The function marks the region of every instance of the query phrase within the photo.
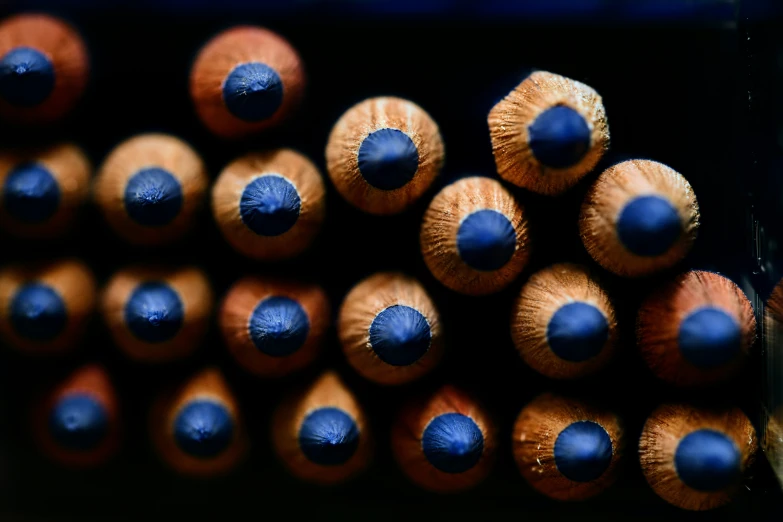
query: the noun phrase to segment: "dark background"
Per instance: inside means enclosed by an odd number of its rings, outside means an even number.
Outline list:
[[[156,249],[131,248],[113,237],[94,208],[88,208],[72,235],[59,243],[31,244],[0,237],[4,262],[74,255],[86,258],[102,284],[118,268],[134,261],[204,265],[220,297],[234,280],[246,273],[281,274],[317,281],[329,292],[335,314],[344,294],[361,278],[379,270],[402,270],[420,278],[440,309],[448,341],[446,361],[422,382],[399,388],[383,388],[361,380],[345,364],[333,329],[318,368],[282,381],[264,381],[247,375],[228,357],[215,326],[198,355],[181,363],[152,368],[127,361],[113,345],[98,318],[79,353],[59,360],[30,359],[5,349],[0,354],[0,515],[3,520],[88,520],[188,520],[310,516],[348,520],[448,517],[459,521],[508,515],[530,519],[726,519],[780,520],[783,498],[767,463],[761,458],[736,503],[711,513],[687,513],[668,506],[647,487],[638,465],[635,446],[645,418],[658,402],[685,396],[655,381],[638,358],[632,336],[637,301],[666,277],[631,282],[603,274],[617,301],[624,338],[618,361],[595,378],[574,383],[550,382],[523,366],[510,341],[509,316],[511,302],[529,273],[559,260],[591,263],[578,238],[576,219],[583,194],[595,174],[561,198],[543,198],[510,187],[528,209],[534,233],[534,256],[523,276],[505,291],[487,298],[467,298],[447,291],[430,276],[417,249],[422,213],[438,187],[465,173],[495,174],[486,120],[489,109],[535,67],[586,82],[604,96],[613,148],[605,163],[624,157],[651,158],[669,165],[691,181],[703,214],[697,246],[683,266],[721,271],[742,286],[755,305],[769,287],[768,276],[761,275],[751,232],[761,210],[775,187],[757,165],[766,145],[752,138],[773,124],[781,93],[769,71],[781,63],[774,53],[780,20],[766,2],[637,2],[580,2],[487,2],[379,2],[379,12],[306,1],[244,3],[223,1],[220,9],[203,2],[119,2],[48,2],[49,11],[73,22],[83,34],[92,56],[92,78],[83,102],[66,122],[46,131],[0,127],[0,143],[6,147],[71,139],[83,146],[97,167],[112,147],[138,132],[169,132],[190,142],[204,157],[213,178],[233,158],[249,150],[285,146],[303,151],[324,170],[324,149],[330,127],[347,108],[368,96],[393,95],[409,98],[424,107],[440,126],[446,147],[446,166],[438,183],[412,210],[394,218],[363,215],[342,201],[328,182],[327,219],[316,245],[299,259],[276,266],[243,260],[224,243],[205,207],[193,234],[178,244]],[[264,25],[286,36],[302,55],[310,79],[306,101],[291,124],[242,143],[227,143],[211,137],[195,117],[188,94],[188,70],[197,50],[213,34],[238,22]],[[584,503],[559,504],[533,492],[516,470],[510,451],[511,426],[521,406],[546,389],[605,399],[626,421],[628,448],[624,476],[605,494]],[[391,458],[387,433],[402,400],[448,381],[474,392],[493,414],[500,427],[499,461],[491,478],[471,492],[451,496],[431,495],[409,485]],[[337,368],[366,406],[377,440],[377,456],[368,474],[345,486],[323,489],[302,484],[287,476],[271,451],[268,434],[271,410],[284,392],[328,366]],[[146,436],[148,406],[160,389],[213,362],[220,365],[239,398],[254,444],[248,460],[230,477],[206,482],[179,478],[157,461]],[[126,434],[122,451],[108,467],[94,472],[72,472],[50,464],[30,441],[27,418],[30,400],[86,361],[100,361],[108,367],[121,396]],[[761,359],[758,352],[740,381],[690,398],[740,402],[754,420],[759,414]],[[35,8],[48,3],[30,1],[7,4],[6,12]]]

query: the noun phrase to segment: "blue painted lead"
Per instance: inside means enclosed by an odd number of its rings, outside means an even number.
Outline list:
[[[654,257],[665,253],[676,243],[683,231],[683,226],[678,212],[668,200],[658,196],[641,196],[632,200],[625,205],[618,216],[616,227],[618,236],[623,245],[632,253],[639,256]]]
[[[725,434],[715,430],[707,429],[702,429],[693,432],[682,438],[675,451],[674,462],[677,474],[685,485],[699,491],[717,491],[730,486],[741,478],[741,454],[733,440]]]
[[[438,469],[446,473],[462,473],[468,471],[476,465],[482,456],[484,445],[484,440],[481,430],[470,417],[457,413],[446,413],[433,418],[425,429],[422,438],[422,449],[427,460]]]
[[[60,188],[55,178],[43,165],[36,163],[26,163],[17,166],[10,171],[5,181],[3,189],[3,205],[8,213],[17,220],[28,223],[42,223],[52,217],[57,211],[60,200]]]
[[[265,354],[274,357],[284,357],[292,354],[302,347],[308,337],[310,326],[308,317],[298,302],[287,297],[274,296],[262,300],[253,311],[249,323],[249,334],[256,348]]]
[[[240,216],[243,223],[255,233],[262,236],[278,236],[290,230],[297,222],[301,208],[301,200],[298,192],[294,184],[284,177],[276,175],[265,175],[251,181],[244,189],[240,200]]]
[[[369,333],[370,344],[373,350],[380,359],[388,364],[395,366],[408,366],[419,360],[429,349],[432,336],[430,326],[426,318],[417,310],[411,307],[403,305],[393,305],[383,310],[375,317],[370,326]]]
[[[742,334],[740,326],[736,319],[724,311],[714,307],[704,307],[692,312],[681,322],[678,334],[678,346],[683,357],[691,363],[701,368],[714,368],[731,362],[741,350],[742,340]]]
[[[47,341],[55,338],[64,331],[68,319],[66,306],[61,296],[53,289],[46,285],[38,283],[31,283],[21,287],[14,296],[10,304],[9,316],[12,327],[18,335],[31,340],[40,341]]]
[[[578,163],[589,149],[591,141],[591,133],[590,128],[585,120],[578,112],[571,108],[563,105],[557,105],[546,110],[538,116],[528,128],[528,143],[536,159],[545,166],[555,168],[566,168]]]
[[[174,220],[181,210],[183,202],[182,188],[178,180],[172,174],[161,168],[153,167],[141,170],[132,176],[127,183],[124,194],[124,200],[127,213],[135,222],[149,227],[164,226]]]
[[[307,415],[302,423],[298,434],[299,446],[306,457],[312,462],[325,466],[335,466],[343,464],[349,460],[358,448],[360,434],[355,422],[348,414],[338,408],[330,407],[323,407],[315,410]]]
[[[183,322],[184,316],[184,308],[179,296],[174,290],[164,283],[150,282],[139,285],[132,293],[125,307],[125,320],[128,327],[135,337],[143,341],[152,343],[163,342],[171,339],[176,336]]]
[[[175,442],[182,451],[194,457],[203,458],[210,458],[215,457],[221,453],[230,445],[233,438],[234,426],[230,413],[224,406],[215,402],[204,400],[198,400],[189,403],[183,407],[177,416],[174,423],[174,434]]]
[[[45,55],[36,49],[25,47],[17,47],[5,54],[0,61],[0,97],[11,105],[28,108],[39,105],[47,99],[55,87],[55,74],[53,65]]]
[[[56,403],[49,416],[49,430],[56,443],[66,449],[76,451],[88,451],[97,448],[105,438],[108,432],[108,415],[102,404],[89,395],[83,394],[67,395]]]
[[[419,167],[419,153],[414,143],[408,135],[398,129],[386,128],[371,132],[361,143],[358,153],[358,167],[363,178],[372,186],[380,190],[394,190],[403,187],[413,179]]]
[[[461,223],[457,233],[457,245],[458,253],[464,262],[474,269],[484,271],[491,271],[500,269],[511,259],[516,249],[517,236],[512,224],[506,216],[496,210],[484,209],[469,214]]]
[[[585,361],[599,354],[603,348],[609,336],[609,329],[607,321],[603,313],[596,306],[582,302],[573,302],[562,306],[552,315],[547,326],[547,342],[551,350],[562,359],[573,362],[580,362]]]
[[[600,477],[610,465],[613,454],[611,438],[603,427],[593,421],[579,421],[571,424],[561,431],[555,442],[554,449],[555,464],[560,473],[570,480],[577,482],[590,482]]]
[[[272,117],[282,104],[284,89],[283,83],[279,75],[274,69],[263,63],[252,62],[236,66],[227,77],[223,85],[223,100],[230,113],[243,121],[254,122],[261,121]]]

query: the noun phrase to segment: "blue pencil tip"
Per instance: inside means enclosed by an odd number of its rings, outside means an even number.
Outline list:
[[[105,438],[108,431],[108,417],[104,407],[95,399],[87,395],[69,395],[59,401],[50,412],[49,423],[49,430],[54,440],[61,446],[69,450],[78,451],[88,451],[96,448]]]
[[[26,47],[17,47],[5,54],[0,61],[0,96],[8,103],[15,106],[27,108],[37,106],[46,100],[54,89],[55,83],[55,74],[53,65],[47,57],[39,51]]]
[[[611,438],[603,427],[593,421],[578,421],[567,426],[558,436],[555,442],[554,453],[556,468],[567,478],[576,482],[589,482],[600,477],[610,465],[613,453]]]
[[[10,304],[9,316],[12,327],[16,333],[22,337],[36,341],[48,341],[55,338],[64,331],[67,321],[67,312],[65,303],[59,294],[49,286],[38,283],[31,283],[21,287],[14,296]]]
[[[186,405],[178,414],[174,423],[174,438],[179,448],[184,452],[192,456],[200,458],[208,458],[215,457],[225,450],[232,442],[234,431],[233,421],[229,412],[222,404],[205,400],[197,400]]]
[[[711,368],[720,366],[731,362],[741,350],[742,334],[739,324],[731,315],[720,309],[712,307],[705,307],[696,310],[687,316],[680,324],[678,339],[679,349],[684,358],[694,365],[704,368]]]
[[[164,283],[151,282],[139,285],[132,293],[125,307],[125,320],[128,327],[135,337],[141,340],[152,343],[167,341],[176,336],[183,322],[184,316],[184,308],[179,296],[174,290]]]
[[[282,104],[284,92],[283,82],[277,72],[266,64],[253,62],[239,65],[230,72],[223,85],[223,100],[230,113],[243,121],[254,122],[261,121],[272,117]]]
[[[8,213],[17,220],[29,223],[41,223],[52,217],[57,211],[60,200],[60,191],[58,183],[50,172],[42,165],[34,163],[26,163],[17,166],[10,171],[6,179],[3,189],[3,205]]]
[[[383,310],[375,317],[370,326],[369,333],[370,345],[379,358],[388,364],[395,366],[408,366],[419,360],[429,349],[431,340],[431,332],[429,324],[425,317],[417,310],[411,307],[403,305],[393,305]]]
[[[172,174],[161,168],[153,167],[140,170],[129,179],[124,192],[124,200],[127,214],[136,222],[142,225],[153,227],[166,225],[173,221],[179,213],[183,203],[182,187],[179,182]]]
[[[431,420],[425,429],[422,438],[422,449],[428,461],[439,470],[448,473],[461,473],[467,471],[475,466],[482,456],[484,445],[484,440],[481,430],[470,417],[456,413],[446,413],[438,416]]]
[[[548,323],[546,336],[549,347],[559,358],[573,362],[580,362],[585,361],[599,354],[607,341],[609,333],[609,326],[603,313],[593,305],[582,302],[573,302],[562,306],[553,314]]]
[[[286,297],[274,296],[265,299],[258,304],[252,313],[249,324],[249,334],[254,344],[261,352],[274,357],[284,357],[297,351],[305,342],[309,333],[309,320],[306,313],[298,302]]]
[[[516,249],[517,236],[512,224],[506,216],[494,210],[484,209],[469,214],[460,224],[457,234],[457,247],[459,255],[465,263],[476,270],[491,271],[500,269],[511,259]]]
[[[681,220],[677,211],[669,201],[659,196],[640,196],[629,201],[620,212],[616,223],[618,237],[624,246],[632,253],[636,255],[649,257],[661,255],[667,252],[679,238],[683,230]]]
[[[579,162],[590,147],[591,137],[591,131],[585,119],[575,110],[567,106],[559,105],[546,110],[538,116],[528,128],[528,142],[531,150],[538,161],[546,166],[554,168],[567,168]]]
[[[740,452],[732,439],[723,433],[708,429],[701,429],[684,436],[679,443],[675,452],[674,462],[677,475],[688,486],[699,491],[716,491],[726,488],[739,480],[741,476],[741,457]]]
[[[381,190],[394,190],[402,187],[412,180],[418,170],[419,154],[415,145],[408,135],[398,129],[386,128],[372,132],[364,139],[359,148],[358,155],[358,168],[363,178],[372,186]]]
[[[352,457],[358,447],[360,434],[355,422],[350,416],[340,409],[331,407],[326,407],[315,410],[307,415],[300,428],[298,436],[300,448],[306,457],[314,463],[326,466],[332,466],[344,464]]]
[[[245,225],[258,235],[265,236],[278,236],[290,230],[297,222],[301,208],[301,200],[295,185],[285,178],[277,175],[265,175],[251,181],[244,189],[240,201],[240,217]]]

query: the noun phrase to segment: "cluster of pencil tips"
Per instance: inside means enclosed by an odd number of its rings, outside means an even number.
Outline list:
[[[0,222],[5,232],[25,238],[52,238],[72,228],[80,207],[93,200],[115,234],[133,244],[160,245],[184,237],[209,194],[213,217],[227,244],[245,257],[263,261],[287,260],[306,250],[319,233],[326,210],[324,177],[312,160],[289,148],[248,153],[227,164],[212,184],[198,152],[178,137],[147,133],[125,140],[106,156],[93,178],[91,164],[78,146],[63,143],[42,149],[6,151],[0,155]],[[158,364],[187,357],[199,345],[216,311],[225,346],[240,366],[261,377],[285,376],[315,363],[332,322],[330,300],[319,285],[252,275],[239,279],[216,306],[208,275],[196,267],[130,266],[117,270],[100,292],[89,267],[75,259],[0,268],[0,332],[4,344],[28,353],[65,353],[79,345],[93,311],[99,309],[117,347],[134,360]],[[609,146],[609,128],[601,97],[589,86],[553,73],[533,72],[491,110],[487,123],[500,180],[546,197],[563,194],[594,170]],[[664,164],[642,159],[619,162],[597,174],[582,204],[578,225],[584,247],[598,266],[619,277],[636,278],[674,269],[692,248],[699,225],[698,200],[685,177]],[[336,121],[325,148],[327,178],[346,202],[366,213],[391,216],[403,212],[427,194],[443,165],[445,149],[436,121],[411,100],[378,96],[355,104]],[[676,386],[695,387],[725,382],[738,374],[754,342],[756,326],[751,304],[735,284],[715,272],[687,271],[674,276],[644,301],[637,315],[636,340],[641,356],[656,376]],[[536,253],[530,234],[537,225],[502,181],[477,175],[450,183],[431,199],[420,229],[421,254],[432,275],[451,291],[474,296],[496,293],[516,280]],[[562,262],[531,274],[514,303],[509,326],[514,345],[527,365],[551,379],[578,379],[601,370],[619,349],[617,307],[597,268]],[[281,36],[260,27],[242,26],[223,31],[203,46],[191,69],[190,92],[199,119],[219,139],[240,138],[275,127],[293,114],[304,93],[306,78],[298,52]],[[637,451],[650,487],[665,500],[684,509],[704,510],[729,502],[758,450],[754,427],[739,408],[662,404],[647,420]],[[582,500],[600,493],[618,479],[621,460],[636,451],[637,442],[627,440],[619,417],[590,399],[543,393],[520,412],[513,429],[513,454],[523,477],[539,492],[559,500]],[[402,385],[426,376],[448,351],[437,307],[418,280],[401,273],[380,272],[357,283],[339,306],[336,330],[347,361],[361,376],[380,385]],[[476,485],[490,473],[500,435],[483,407],[469,394],[447,385],[401,409],[391,437],[395,459],[414,483],[433,491],[460,491]],[[29,126],[57,121],[73,108],[88,81],[89,57],[78,33],[64,22],[44,15],[19,15],[0,23],[0,117]],[[335,372],[326,371],[309,386],[288,396],[271,421],[273,449],[294,475],[311,482],[332,483],[352,478],[369,466],[375,446],[361,403]],[[183,474],[212,475],[230,471],[245,455],[250,442],[231,388],[218,369],[208,368],[165,395],[150,409],[150,433],[164,461]],[[120,447],[122,417],[110,376],[99,365],[86,365],[56,387],[39,406],[34,434],[56,460],[75,466],[100,465]]]

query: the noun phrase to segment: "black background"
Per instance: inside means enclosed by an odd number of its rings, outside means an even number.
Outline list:
[[[533,68],[556,72],[590,84],[604,97],[612,139],[610,160],[627,157],[649,158],[668,164],[691,181],[701,207],[703,223],[695,250],[683,265],[720,271],[738,282],[753,300],[754,261],[749,238],[751,198],[745,173],[749,158],[746,130],[754,122],[748,111],[746,33],[751,29],[772,38],[771,28],[727,23],[701,24],[548,23],[519,21],[484,23],[439,19],[352,19],[348,17],[159,14],[121,8],[100,11],[60,10],[83,34],[91,53],[93,74],[83,102],[68,120],[49,130],[0,129],[3,147],[70,139],[83,146],[97,167],[114,145],[139,132],[168,132],[187,140],[203,155],[213,179],[229,161],[248,150],[287,146],[307,154],[323,171],[325,143],[331,126],[347,108],[369,96],[394,95],[411,99],[426,109],[440,126],[446,148],[446,164],[440,180],[415,208],[397,217],[368,217],[342,201],[328,182],[327,219],[315,246],[298,260],[275,265],[246,261],[224,244],[206,207],[193,233],[179,244],[157,249],[131,248],[113,237],[94,208],[88,208],[72,235],[60,243],[33,244],[2,238],[0,253],[6,262],[75,255],[86,259],[102,284],[118,268],[132,262],[197,263],[208,271],[218,297],[243,273],[284,274],[320,282],[330,295],[335,315],[343,295],[361,278],[379,270],[400,270],[419,277],[440,309],[447,338],[447,356],[441,367],[417,384],[385,389],[362,380],[346,366],[332,329],[319,367],[283,381],[264,381],[245,374],[228,356],[214,327],[197,356],[181,363],[152,368],[127,361],[113,345],[98,318],[78,354],[57,360],[35,360],[4,349],[0,355],[1,422],[0,513],[44,517],[48,520],[120,519],[177,520],[315,516],[326,519],[360,520],[448,516],[457,521],[510,515],[533,520],[570,518],[705,519],[746,516],[756,520],[779,519],[783,500],[767,463],[762,458],[735,504],[710,513],[687,513],[668,506],[648,489],[637,464],[636,443],[645,418],[658,402],[684,396],[653,380],[637,356],[633,340],[633,319],[638,300],[667,277],[631,282],[603,274],[617,301],[624,337],[618,360],[596,378],[574,383],[550,382],[523,366],[512,346],[509,331],[509,304],[531,271],[562,260],[591,263],[578,238],[576,220],[581,200],[592,176],[561,198],[543,198],[510,187],[528,209],[535,239],[533,261],[520,279],[505,291],[487,298],[466,298],[443,289],[427,271],[417,247],[422,213],[439,186],[466,173],[495,174],[486,121],[488,110]],[[188,71],[197,49],[213,34],[236,23],[259,23],[283,34],[299,50],[308,70],[309,86],[305,103],[289,125],[240,144],[211,137],[196,119],[188,95]],[[510,455],[510,432],[515,416],[526,401],[546,389],[602,398],[619,412],[627,424],[627,458],[623,478],[605,494],[587,502],[562,505],[537,494],[521,478]],[[491,478],[471,492],[452,496],[431,495],[409,485],[391,458],[387,432],[402,400],[446,382],[453,382],[477,394],[498,421],[501,437],[497,467]],[[377,441],[377,456],[368,474],[345,486],[323,489],[301,484],[287,476],[271,452],[268,435],[271,410],[284,392],[328,366],[337,368],[366,406]],[[248,460],[230,477],[207,481],[182,480],[159,463],[147,439],[147,412],[154,394],[209,364],[220,364],[240,400],[254,445]],[[27,417],[30,400],[85,361],[100,361],[108,368],[121,395],[126,433],[121,453],[108,467],[94,472],[74,472],[58,468],[39,455],[29,436]],[[736,401],[757,418],[761,360],[756,356],[741,380],[692,398]]]

